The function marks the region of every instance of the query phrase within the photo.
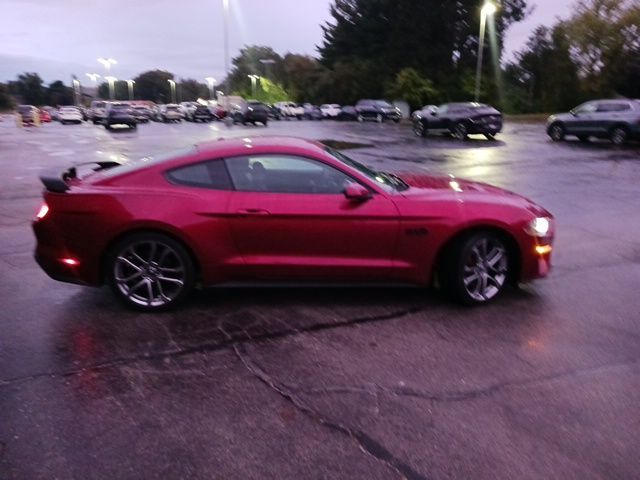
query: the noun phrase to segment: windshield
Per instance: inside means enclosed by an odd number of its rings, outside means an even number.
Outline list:
[[[338,160],[350,167],[355,169],[380,185],[388,192],[395,191],[402,191],[408,189],[410,186],[397,176],[387,172],[376,171],[350,158],[338,151],[327,147],[326,151]]]
[[[386,101],[376,101],[376,105],[387,108],[392,108],[392,105]]]
[[[29,113],[31,113],[32,107],[28,106],[19,106],[18,108],[18,112],[22,114]]]

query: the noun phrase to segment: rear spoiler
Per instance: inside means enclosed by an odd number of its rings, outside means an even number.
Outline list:
[[[69,186],[66,181],[77,178],[77,167],[88,165],[97,165],[97,167],[92,169],[95,172],[111,168],[122,165],[121,162],[108,160],[110,161],[105,161],[87,162],[76,164],[64,172],[61,176],[49,175],[41,175],[39,178],[48,191],[56,193],[63,193],[69,190]]]

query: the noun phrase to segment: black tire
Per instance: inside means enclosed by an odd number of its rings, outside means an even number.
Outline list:
[[[585,135],[578,135],[578,138],[580,142],[584,143],[588,143],[590,138],[589,136]]]
[[[359,114],[357,116],[357,121],[361,123],[364,122],[364,118],[363,115]]]
[[[560,123],[557,122],[550,125],[548,129],[548,134],[551,139],[556,142],[563,141],[565,136],[565,130],[564,126]]]
[[[421,120],[417,120],[414,124],[413,129],[414,134],[419,137],[425,137],[427,134],[427,129],[424,124]]]
[[[495,139],[495,134],[487,133],[485,133],[484,136],[485,136],[487,140],[492,141],[496,140]]]
[[[454,126],[452,132],[451,132],[453,136],[457,139],[462,141],[467,140],[468,136],[468,130],[466,124],[463,122],[457,122]]]
[[[133,234],[122,239],[111,249],[106,261],[106,273],[108,282],[118,299],[131,308],[147,312],[165,311],[173,308],[186,299],[195,286],[195,266],[191,256],[181,243],[163,234],[150,232]]]
[[[502,293],[510,277],[512,266],[512,262],[506,242],[496,234],[488,232],[478,232],[455,241],[445,252],[441,260],[438,271],[441,288],[452,300],[465,305],[481,305],[493,300]]]
[[[383,123],[384,120],[384,116],[381,114],[377,114],[376,117],[376,122],[379,123]]]
[[[93,119],[92,121],[93,125],[96,125],[98,123],[97,120]]]
[[[111,126],[108,124],[106,124],[104,125],[106,130],[110,131],[111,130]]]
[[[624,145],[627,141],[629,134],[627,129],[623,126],[617,126],[612,128],[609,135],[610,140],[614,145],[619,146]]]

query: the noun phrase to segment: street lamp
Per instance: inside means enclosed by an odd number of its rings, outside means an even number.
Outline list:
[[[114,82],[117,81],[117,78],[112,76],[107,76],[103,77],[108,81],[109,89],[109,96],[110,100],[114,100]]]
[[[133,80],[127,80],[129,95],[129,100],[133,100],[133,86],[135,83],[135,81]]]
[[[490,1],[487,1],[483,6],[481,10],[481,18],[480,25],[479,42],[477,60],[476,74],[475,97],[475,102],[479,102],[483,55],[484,45],[484,40],[487,17],[493,15],[497,10],[497,6]]]
[[[205,80],[207,81],[210,93],[210,100],[213,100],[214,96],[214,88],[216,80],[215,78],[211,77],[206,77]]]
[[[96,73],[86,73],[86,76],[90,78],[90,80],[94,82],[94,85],[97,85],[97,79],[102,77],[100,75]]]
[[[257,75],[251,75],[251,74],[247,76],[251,79],[252,91],[252,95],[255,100],[256,97],[256,85],[257,81],[260,77]]]
[[[176,83],[174,80],[170,79],[168,79],[171,89],[171,93],[172,103],[176,104]]]
[[[107,72],[107,75],[110,71],[111,65],[113,65],[117,64],[117,60],[110,58],[103,58],[101,57],[96,60],[104,66]]]

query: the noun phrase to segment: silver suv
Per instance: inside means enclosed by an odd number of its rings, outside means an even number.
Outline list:
[[[587,142],[590,137],[606,138],[616,145],[621,145],[633,138],[640,139],[640,100],[618,99],[614,100],[596,100],[585,103],[573,109],[568,113],[563,113],[552,115],[547,119],[547,134],[555,141],[562,141],[566,135],[575,135],[583,142]]]

